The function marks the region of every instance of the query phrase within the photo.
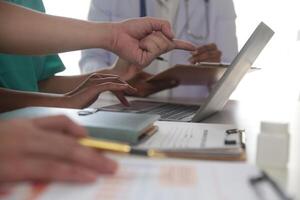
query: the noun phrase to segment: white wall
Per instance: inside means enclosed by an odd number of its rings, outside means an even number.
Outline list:
[[[282,103],[296,99],[300,90],[300,86],[299,82],[300,76],[300,57],[300,41],[296,41],[298,29],[300,30],[299,12],[300,6],[300,0],[234,0],[238,17],[237,22],[237,31],[240,47],[245,41],[249,34],[260,21],[263,21],[275,30],[275,35],[269,44],[265,49],[256,62],[255,66],[264,68],[262,71],[249,74],[242,82],[232,97],[245,100],[249,99],[250,100],[258,103],[264,100],[269,101],[271,99]]]
[[[255,72],[247,75],[242,81],[233,95],[232,98],[252,101],[254,103],[260,103],[271,99],[282,103],[297,99],[300,89],[300,41],[296,42],[297,34],[300,29],[300,0],[234,0],[236,11],[238,16],[237,23],[237,31],[240,48],[241,47],[259,22],[263,21],[275,30],[275,35],[270,43],[263,52],[255,63],[255,66],[263,68],[261,71]],[[82,19],[86,19],[89,4],[89,0],[78,0],[74,1],[66,0],[44,0],[48,13]],[[80,57],[80,52],[72,52],[70,53],[61,54],[62,58],[68,69],[62,74],[74,75],[79,73],[78,61]]]

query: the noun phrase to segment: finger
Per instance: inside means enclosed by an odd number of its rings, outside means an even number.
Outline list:
[[[158,56],[171,50],[175,48],[175,43],[167,38],[160,32],[153,32],[152,34],[143,39],[140,43],[140,48],[145,50],[143,53],[142,60],[141,62],[143,66],[147,66],[148,65]]]
[[[130,104],[126,98],[124,94],[125,93],[117,92],[113,92],[115,95],[123,105],[128,107],[129,105],[130,107]]]
[[[92,170],[88,168],[85,168],[79,165],[75,165],[71,163],[64,162],[61,160],[50,159],[39,157],[34,157],[26,158],[22,157],[14,160],[8,160],[5,162],[0,164],[0,180],[7,183],[8,182],[33,181],[61,181],[84,182],[88,182],[95,181],[97,177],[97,172]]]
[[[34,138],[29,138],[22,143],[21,147],[24,153],[24,156],[33,155],[47,158],[58,159],[71,163],[92,169],[100,173],[110,173],[115,171],[117,167],[116,163],[97,152],[92,149],[83,146],[78,143],[78,140],[63,134],[55,133],[47,131],[43,132],[42,131],[34,135]]]
[[[192,55],[196,55],[201,54],[208,51],[214,51],[219,49],[217,48],[216,44],[212,43],[210,44],[204,45],[198,48],[193,52],[192,51]]]
[[[69,118],[63,115],[58,115],[60,116],[54,116],[38,118],[33,119],[33,121],[37,126],[43,128],[41,129],[53,130],[53,131],[66,133],[70,135],[81,137],[83,137],[87,135],[87,133],[85,129],[74,122]]]
[[[92,83],[97,84],[99,84],[107,82],[113,82],[117,83],[128,84],[124,81],[120,80],[120,78],[118,77],[107,77],[105,78],[94,78],[90,81],[92,81]]]
[[[94,73],[90,75],[89,78],[89,79],[93,79],[96,78],[94,79],[103,78],[107,78],[112,77],[110,78],[115,77],[120,78],[118,75],[110,74],[96,73]]]
[[[85,88],[72,97],[73,99],[77,100],[77,104],[76,107],[83,108],[88,106],[95,102],[99,95],[103,92],[109,91],[114,92],[118,92],[116,91],[122,92],[135,93],[136,91],[136,89],[131,86],[127,84],[110,82],[106,82],[104,83],[99,84],[95,85],[92,85],[87,88]]]
[[[172,30],[171,25],[168,21],[164,20],[157,19],[149,17],[146,17],[148,18],[144,18],[148,20],[151,25],[152,29],[152,31],[161,31],[167,38],[172,39],[174,38],[174,34]]]
[[[153,53],[154,52],[159,52],[160,50],[160,48],[158,44],[154,42],[155,40],[154,41],[153,36],[152,34],[148,36],[142,40],[141,41],[139,45],[141,49],[143,49],[145,53],[149,53],[149,51],[152,55]]]
[[[150,57],[153,58],[170,50],[175,48],[175,44],[170,40],[165,37],[161,32],[154,32],[141,41],[140,46],[141,48],[145,50],[152,55],[148,56]]]
[[[103,78],[97,78],[95,77],[90,79],[88,85],[87,85],[88,87],[97,85],[108,82],[112,82],[116,83],[127,84],[126,82],[122,80],[117,76],[107,76],[106,78],[102,77]]]
[[[189,59],[190,62],[194,64],[198,62],[219,62],[221,59],[221,55],[222,55],[220,51],[206,51],[208,52],[204,52],[204,53],[193,56],[190,58]]]
[[[154,75],[144,71],[140,72],[136,75],[136,76],[140,78],[140,79],[147,80],[149,78],[154,76]]]
[[[104,83],[97,85],[98,89],[98,93],[100,93],[106,91],[118,91],[135,93],[136,91],[137,90],[128,84],[117,83],[111,82],[107,82],[105,83]]]
[[[196,47],[191,43],[183,40],[179,40],[176,39],[172,41],[175,43],[175,48],[178,49],[190,51],[195,51],[196,49]]]
[[[151,84],[153,89],[151,90],[155,93],[163,90],[168,89],[175,87],[179,85],[179,81],[175,80],[158,80],[160,81],[156,81],[152,83]]]
[[[174,44],[173,40],[168,39],[162,32],[152,32],[154,33],[150,35],[150,39],[157,45],[160,51],[161,52],[157,52],[158,56],[159,55],[175,48],[175,42]]]
[[[156,81],[150,84],[146,84],[137,92],[136,96],[145,97],[163,90],[172,88],[178,86],[179,82],[175,80],[164,80],[160,81]]]

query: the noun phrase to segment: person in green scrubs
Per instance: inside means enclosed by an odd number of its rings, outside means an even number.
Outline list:
[[[154,83],[145,82],[151,75],[144,72],[139,72],[141,69],[131,70],[138,67],[120,58],[113,67],[93,73],[76,76],[56,76],[55,74],[64,70],[65,67],[57,54],[42,56],[26,56],[6,54],[0,54],[0,93],[3,98],[0,101],[0,112],[6,111],[27,106],[50,106],[72,108],[83,108],[88,106],[96,100],[99,94],[105,91],[112,91],[124,105],[129,105],[124,95],[145,96],[159,91],[177,86],[177,82],[173,80],[164,80]],[[46,12],[42,0],[7,0],[7,2],[21,5],[41,12]],[[123,78],[111,75],[106,74],[114,74]],[[124,82],[128,81],[133,87]],[[166,51],[163,49],[158,49],[158,51]],[[172,48],[176,48],[174,44]],[[21,97],[22,101],[18,101]]]
[[[97,99],[100,93],[107,91],[112,91],[124,105],[129,105],[124,94],[134,95],[137,90],[124,81],[129,81],[134,86],[138,86],[139,91],[146,91],[152,93],[167,88],[172,87],[177,84],[169,80],[151,85],[146,82],[145,74],[137,74],[154,59],[161,54],[174,49],[179,49],[192,51],[196,48],[190,43],[174,39],[170,25],[167,21],[151,18],[135,19],[114,23],[102,23],[90,22],[41,14],[45,11],[42,0],[9,0],[0,2],[0,21],[2,25],[0,32],[0,74],[0,112],[28,106],[49,106],[71,108],[82,108],[87,107]],[[103,48],[118,54],[122,58],[113,67],[90,74],[74,76],[55,76],[57,72],[64,70],[64,66],[57,54],[44,56],[45,54],[77,50],[86,48]],[[6,53],[16,53],[26,55],[40,55],[38,56],[30,56],[10,55]],[[20,8],[13,4],[20,4]],[[28,7],[29,11],[21,7]],[[40,12],[32,12],[33,9]],[[133,50],[128,52],[128,48]]]
[[[112,70],[103,70],[99,73],[95,73],[78,76],[70,76],[66,77],[62,76],[55,76],[55,74],[64,70],[65,66],[57,54],[37,56],[29,56],[5,54],[1,53],[0,56],[0,93],[3,98],[6,95],[15,97],[13,98],[9,98],[8,102],[1,103],[0,112],[31,105],[38,106],[54,106],[59,107],[82,108],[87,106],[93,102],[98,97],[99,93],[109,90],[114,92],[123,104],[128,105],[127,101],[119,91],[125,91],[131,94],[135,92],[133,88],[116,76],[112,75],[105,75],[116,73]],[[42,12],[46,12],[42,0],[6,0],[6,1],[26,7],[35,10]],[[94,85],[94,88],[83,90],[81,89],[89,85]],[[109,87],[99,85],[109,81],[111,83]],[[45,93],[54,93],[48,95]],[[44,92],[42,94],[36,92]],[[57,94],[64,94],[62,95],[55,95]]]
[[[31,105],[40,106],[54,106],[61,107],[82,108],[87,106],[95,100],[100,93],[107,90],[118,91],[126,91],[130,93],[136,91],[126,83],[122,81],[117,77],[108,75],[102,75],[98,73],[69,77],[55,76],[56,73],[63,71],[66,68],[57,54],[41,56],[29,56],[5,54],[0,54],[0,85],[2,93],[2,102],[0,107],[0,111],[5,111],[17,108]],[[42,0],[6,0],[9,2],[42,12],[46,12]],[[96,85],[100,84],[105,82],[105,78],[112,83],[108,88],[97,86],[93,89],[82,91],[81,88],[92,82]],[[124,104],[128,104],[125,98],[121,94],[117,93],[117,95]],[[65,95],[45,94],[40,94],[36,92],[53,93],[60,93]],[[119,87],[120,82],[123,86]],[[107,73],[107,70],[102,71]]]

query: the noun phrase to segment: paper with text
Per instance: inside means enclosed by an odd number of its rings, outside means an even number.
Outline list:
[[[256,199],[255,193],[249,184],[249,178],[258,174],[258,170],[251,165],[240,163],[207,162],[203,161],[186,161],[171,159],[166,160],[152,159],[146,159],[131,157],[123,157],[119,156],[114,158],[120,162],[120,168],[118,173],[112,176],[101,176],[95,183],[89,184],[76,184],[56,183],[45,186],[38,185],[32,186],[26,184],[16,187],[12,190],[10,195],[3,196],[3,199],[8,200],[16,199],[33,200],[96,200],[100,199],[113,200],[129,200],[141,199],[145,200],[162,199],[170,199],[174,200],[178,199],[231,200],[237,199],[250,200]]]

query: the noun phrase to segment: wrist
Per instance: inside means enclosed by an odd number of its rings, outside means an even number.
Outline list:
[[[121,80],[128,81],[132,76],[132,74],[136,74],[134,68],[131,63],[123,59],[119,58],[110,69],[113,73],[114,74],[119,76],[123,79]]]
[[[71,94],[68,93],[61,95],[53,100],[57,106],[57,107],[68,108],[74,108],[71,96],[73,95]]]
[[[96,36],[95,34],[96,40],[97,48],[100,48],[112,51],[114,45],[116,40],[115,38],[116,38],[115,24],[113,23],[97,23],[96,26],[96,32],[95,30]]]

